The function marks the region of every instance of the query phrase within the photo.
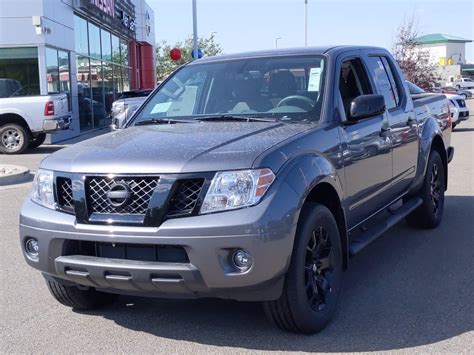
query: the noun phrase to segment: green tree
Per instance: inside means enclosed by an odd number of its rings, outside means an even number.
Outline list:
[[[160,81],[164,79],[177,68],[187,62],[192,60],[193,42],[193,38],[189,37],[183,42],[179,42],[172,46],[164,40],[156,45],[157,75],[157,80]],[[223,53],[223,50],[219,43],[216,42],[213,34],[207,38],[198,38],[198,46],[201,50],[204,56],[215,56]],[[170,51],[174,48],[180,48],[182,57],[179,61],[173,61],[170,57]]]

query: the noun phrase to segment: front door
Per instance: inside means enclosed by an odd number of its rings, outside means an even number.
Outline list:
[[[392,166],[391,143],[389,126],[386,113],[381,115],[362,120],[355,123],[346,123],[340,127],[343,142],[342,153],[344,164],[346,187],[346,203],[348,226],[350,229],[357,223],[368,217],[389,202],[388,190],[392,176]],[[343,60],[340,64],[339,93],[341,110],[340,114],[346,118],[350,116],[350,104],[353,99],[360,95],[375,93],[367,74],[367,69],[360,58],[356,56]]]

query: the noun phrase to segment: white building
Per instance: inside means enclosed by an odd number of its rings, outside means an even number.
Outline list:
[[[431,60],[442,66],[449,65],[457,65],[466,64],[465,53],[466,53],[465,44],[472,42],[472,40],[438,33],[439,34],[428,34],[417,38],[417,42],[421,45],[421,48],[429,52]]]

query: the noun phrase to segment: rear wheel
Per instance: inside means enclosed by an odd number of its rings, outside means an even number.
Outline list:
[[[100,292],[96,291],[94,288],[90,288],[82,290],[74,286],[65,286],[57,282],[47,279],[46,282],[51,295],[60,303],[71,308],[83,310],[94,309],[108,305],[114,302],[118,297],[118,295]]]
[[[440,223],[442,218],[444,207],[445,179],[443,162],[438,152],[436,151],[431,151],[423,184],[418,194],[418,195],[423,201],[421,205],[411,214],[406,218],[409,224],[414,227],[430,229],[437,227]]]
[[[33,149],[38,147],[43,144],[46,138],[46,133],[39,133],[41,134],[34,135],[29,144],[29,149]]]
[[[0,127],[0,152],[6,154],[20,154],[24,152],[28,147],[30,140],[30,132],[23,127],[17,124],[10,123],[4,125]]]
[[[267,317],[281,329],[299,333],[314,333],[323,329],[331,320],[336,309],[341,284],[342,270],[342,261],[341,246],[338,228],[332,213],[325,206],[318,204],[306,204],[302,211],[296,234],[290,267],[285,278],[284,288],[279,299],[264,302],[264,309]]]

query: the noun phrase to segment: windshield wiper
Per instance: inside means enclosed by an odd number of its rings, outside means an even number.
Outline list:
[[[206,116],[198,117],[194,118],[194,120],[203,121],[231,121],[252,122],[276,122],[277,120],[272,118],[256,117],[243,116],[229,115],[214,115],[210,116]]]
[[[169,118],[152,118],[154,119],[149,119],[141,121],[138,122],[134,124],[134,126],[147,125],[162,124],[166,124],[185,123],[190,123],[193,121],[185,120],[181,120]]]

